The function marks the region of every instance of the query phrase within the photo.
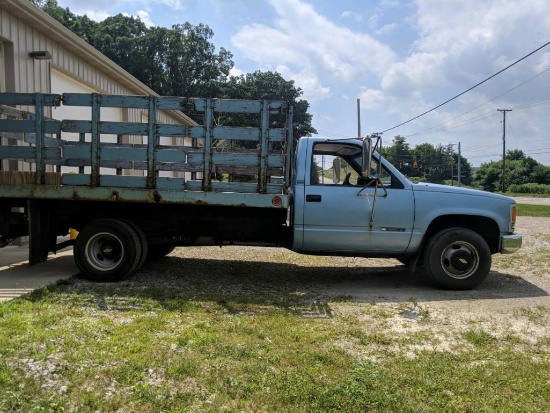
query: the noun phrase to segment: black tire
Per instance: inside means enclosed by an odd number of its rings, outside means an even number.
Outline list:
[[[137,267],[141,258],[141,250],[142,246],[138,235],[134,229],[124,221],[112,219],[102,219],[90,222],[78,235],[74,248],[74,258],[79,269],[91,280],[105,282],[117,281],[131,274]]]
[[[123,221],[127,224],[135,231],[139,238],[141,247],[140,252],[140,258],[137,267],[133,270],[136,271],[142,267],[146,260],[147,260],[149,247],[147,238],[144,232],[141,227],[133,222],[134,221],[125,220]]]
[[[450,228],[435,234],[428,242],[424,251],[424,266],[431,279],[443,288],[454,290],[466,290],[474,288],[483,282],[490,271],[492,258],[487,242],[478,233],[465,228]]]
[[[175,246],[168,244],[153,244],[149,246],[147,261],[155,261],[163,258],[174,250]]]

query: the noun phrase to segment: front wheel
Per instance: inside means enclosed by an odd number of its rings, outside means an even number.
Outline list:
[[[474,288],[484,281],[490,270],[492,257],[487,243],[477,232],[464,228],[450,228],[439,232],[428,241],[424,253],[424,265],[429,276],[441,287],[454,290],[465,290]]]

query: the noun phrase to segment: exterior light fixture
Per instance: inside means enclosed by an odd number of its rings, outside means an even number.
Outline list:
[[[48,60],[52,59],[52,56],[50,52],[48,51],[33,51],[29,53],[29,56],[33,58],[33,59],[42,60]]]

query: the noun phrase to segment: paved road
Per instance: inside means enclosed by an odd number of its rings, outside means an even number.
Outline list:
[[[528,197],[514,197],[514,198],[518,204],[523,204],[542,205],[546,205],[550,206],[550,198],[546,198]]]
[[[72,255],[72,248],[57,253],[56,255],[50,254],[48,261],[31,267],[28,266],[28,247],[9,246],[0,250],[0,301],[3,301],[18,297],[37,288],[43,287],[60,279],[64,279],[76,274],[79,272]]]

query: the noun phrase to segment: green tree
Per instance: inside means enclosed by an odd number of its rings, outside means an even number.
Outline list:
[[[57,0],[33,0],[46,12],[95,48],[161,95],[213,97],[217,93],[216,83],[225,81],[233,65],[232,54],[222,47],[218,52],[211,41],[214,33],[207,25],[201,24],[194,26],[189,23],[174,25],[171,29],[160,27],[148,28],[140,19],[120,14],[106,18],[101,22],[96,22],[85,16],[77,16],[67,8],[58,7]]]
[[[411,149],[405,138],[401,136],[395,136],[390,146],[384,148],[384,156],[405,175],[413,178],[417,178],[431,182],[440,183],[456,178],[458,170],[458,155],[453,149],[453,145],[440,145],[434,146],[429,143],[423,143]],[[467,185],[471,183],[471,166],[465,157],[461,157],[461,167],[462,183]]]
[[[471,185],[473,181],[472,172],[472,165],[468,162],[466,158],[460,156],[461,164],[461,183],[465,185]],[[454,152],[453,155],[454,164],[455,168],[453,174],[454,176],[458,177],[458,153]],[[459,178],[454,178],[457,180]]]
[[[271,100],[283,100],[289,102],[293,107],[293,136],[295,141],[304,136],[310,136],[317,133],[312,124],[312,116],[308,113],[309,103],[305,100],[299,99],[303,93],[302,89],[296,87],[293,80],[286,81],[279,73],[267,71],[267,72],[256,71],[256,72],[238,76],[231,76],[227,82],[219,85],[220,88],[219,93],[220,98],[236,99]],[[229,124],[246,124],[246,120],[229,117],[224,120]],[[282,114],[276,121],[281,128],[284,124],[284,120],[286,115]]]
[[[505,189],[512,185],[539,184],[550,184],[550,167],[539,164],[536,160],[526,155],[521,150],[515,149],[507,152],[505,166]],[[491,192],[501,191],[502,187],[502,161],[492,161],[481,165],[474,175],[474,180],[476,184]]]
[[[401,173],[408,176],[412,176],[413,172],[413,162],[414,164],[413,155],[410,146],[406,141],[404,137],[398,135],[394,137],[390,146],[384,147],[384,155],[388,161],[392,163],[395,167],[399,169]]]

